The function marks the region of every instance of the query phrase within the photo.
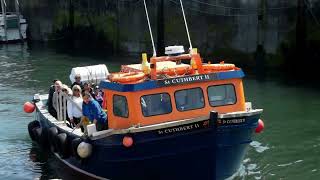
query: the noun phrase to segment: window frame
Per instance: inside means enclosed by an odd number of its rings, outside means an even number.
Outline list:
[[[167,92],[163,92],[161,93],[147,94],[140,96],[139,101],[140,99],[141,114],[142,112],[143,117],[149,117],[156,116],[165,115],[169,114],[173,112],[173,109],[171,97],[169,93]],[[153,115],[145,116],[143,112],[143,106],[142,108],[141,98],[145,96],[159,95],[160,94],[165,94],[169,95],[171,108],[171,111],[167,113],[161,114],[157,114]]]
[[[228,106],[237,104],[238,98],[237,100],[237,95],[235,85],[231,83],[227,83],[229,84],[221,84],[208,86],[207,89],[208,102],[211,107],[217,107]],[[235,98],[235,102],[232,104],[226,104],[222,105],[212,106],[210,102],[209,89],[210,87],[225,86],[227,85],[231,85],[233,87]]]
[[[116,94],[114,94],[112,99],[112,103],[113,115],[117,117],[124,118],[129,118],[129,113],[130,115],[129,111],[129,107],[127,97],[122,95]],[[114,106],[115,108],[114,103],[115,101],[114,100],[115,96],[124,97],[125,98],[126,106],[127,104],[127,108],[128,112],[127,110],[127,116],[119,116],[115,114],[115,110]]]
[[[176,106],[176,110],[180,112],[193,111],[191,110],[203,109],[207,106],[206,105],[203,89],[200,87],[193,87],[195,88],[191,88],[181,89],[174,92],[174,97]],[[180,91],[191,90],[193,89],[200,89],[202,93],[203,99],[203,106],[199,108],[195,108],[181,111],[181,110],[178,109],[176,99],[176,93]]]

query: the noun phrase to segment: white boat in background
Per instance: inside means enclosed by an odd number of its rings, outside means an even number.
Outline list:
[[[1,9],[2,11],[0,15],[0,42],[4,43],[12,41],[24,40],[27,38],[26,33],[27,27],[27,23],[26,21],[20,13],[18,0],[15,0],[15,6],[16,12],[8,12],[6,11],[7,7],[6,1],[5,0],[1,0]]]

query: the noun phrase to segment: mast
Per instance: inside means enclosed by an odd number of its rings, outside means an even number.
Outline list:
[[[189,44],[189,50],[191,53],[192,49],[192,45],[190,36],[188,26],[186,19],[183,5],[182,0],[180,0],[181,7],[183,15],[185,26],[187,33]]]
[[[152,43],[153,49],[153,57],[156,57],[157,55],[157,54],[154,42],[152,31],[149,18],[148,12],[147,8],[146,1],[144,0],[144,5],[147,19],[149,30],[150,35]]]
[[[158,18],[157,23],[158,21],[157,30],[157,40],[158,54],[161,56],[165,54],[164,52],[165,48],[164,39],[165,38],[164,35],[165,28],[164,27],[164,0],[158,0],[158,4],[157,9],[158,10],[157,15]]]

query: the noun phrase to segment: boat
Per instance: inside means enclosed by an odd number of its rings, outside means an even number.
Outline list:
[[[20,14],[19,7],[20,9],[18,0],[14,0],[15,4],[16,12],[7,12],[7,5],[5,0],[1,0],[1,7],[2,11],[0,15],[0,41],[1,43],[5,43],[25,40],[27,37],[26,33],[27,29],[27,24],[26,19]]]
[[[28,128],[31,138],[51,150],[55,156],[68,166],[79,172],[94,178],[118,180],[127,179],[199,179],[204,180],[225,179],[233,176],[237,173],[255,133],[260,133],[264,128],[264,124],[260,117],[263,110],[253,108],[251,102],[246,102],[243,85],[244,71],[235,65],[223,62],[217,63],[205,63],[197,49],[191,47],[186,53],[183,46],[168,46],[166,50],[166,56],[156,56],[154,51],[154,55],[148,60],[147,55],[143,53],[139,64],[121,65],[121,72],[105,73],[100,73],[98,80],[100,88],[104,91],[104,99],[103,108],[108,114],[108,130],[96,131],[95,124],[90,124],[84,133],[79,129],[73,129],[67,126],[65,118],[55,118],[49,113],[45,105],[48,98],[46,94],[35,94],[32,103],[28,102],[24,105],[25,112],[31,113],[35,111],[36,120],[29,123]],[[89,82],[97,76],[85,76]],[[96,71],[92,68],[90,75]]]

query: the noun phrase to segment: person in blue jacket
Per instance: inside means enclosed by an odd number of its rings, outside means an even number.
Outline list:
[[[84,92],[83,95],[83,101],[82,108],[83,116],[85,116],[88,118],[90,122],[95,124],[96,126],[97,131],[105,130],[108,129],[107,115],[103,110],[97,101],[92,98],[91,94],[88,92]]]

